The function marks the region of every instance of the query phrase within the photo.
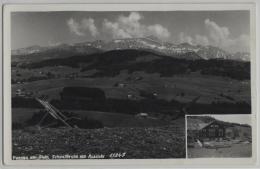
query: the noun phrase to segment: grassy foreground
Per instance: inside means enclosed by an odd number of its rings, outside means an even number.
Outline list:
[[[133,128],[113,128],[91,129],[79,129],[57,128],[47,129],[28,128],[21,130],[13,130],[12,134],[13,148],[13,156],[32,156],[47,155],[50,159],[54,155],[63,155],[67,154],[72,155],[90,155],[88,154],[99,155],[101,154],[105,156],[104,158],[110,158],[111,153],[125,153],[125,156],[120,158],[132,159],[131,158],[143,159],[152,158],[185,158],[185,144],[184,125],[178,122],[171,125],[161,127],[145,128],[131,127]]]

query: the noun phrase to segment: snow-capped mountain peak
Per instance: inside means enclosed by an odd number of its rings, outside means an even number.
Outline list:
[[[184,58],[187,59],[212,59],[217,58],[238,60],[249,61],[250,59],[250,54],[245,52],[239,52],[232,54],[225,51],[217,47],[211,46],[193,45],[188,43],[172,44],[174,43],[164,42],[160,41],[158,38],[151,36],[147,36],[149,37],[134,38],[116,39],[106,42],[102,40],[98,40],[91,42],[90,41],[86,42],[76,43],[72,45],[62,44],[56,46],[48,47],[32,46],[27,48],[23,48],[15,50],[12,50],[12,55],[26,55],[40,52],[55,48],[62,50],[69,50],[71,49],[80,51],[80,53],[88,53],[87,50],[95,48],[100,51],[118,50],[129,49],[135,49],[148,50],[165,55],[177,58],[182,58],[182,55],[188,53],[195,53],[194,58]]]

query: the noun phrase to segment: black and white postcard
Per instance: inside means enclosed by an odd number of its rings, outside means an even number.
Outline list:
[[[254,5],[188,4],[78,4],[56,5],[46,4],[44,5],[6,5],[4,9],[4,56],[3,61],[4,91],[4,156],[6,163],[23,165],[28,164],[103,164],[155,164],[160,165],[160,160],[165,161],[165,165],[218,164],[254,164],[256,157],[256,123],[255,50]],[[129,160],[136,159],[137,163]]]

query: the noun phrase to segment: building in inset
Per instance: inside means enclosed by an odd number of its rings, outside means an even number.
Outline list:
[[[188,123],[188,130],[189,134],[187,134],[191,137],[196,138],[203,140],[208,139],[223,139],[225,136],[226,126],[221,122],[216,120],[208,123]]]
[[[247,125],[232,123],[222,121],[218,120],[212,118],[211,120],[208,119],[206,120],[202,118],[209,118],[207,117],[202,117],[196,118],[189,116],[187,122],[187,133],[188,141],[194,141],[199,140],[203,141],[208,140],[224,140],[222,139],[228,140],[232,139],[247,140],[251,140],[251,126]]]

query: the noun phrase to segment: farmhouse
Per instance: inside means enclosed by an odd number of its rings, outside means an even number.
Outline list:
[[[122,88],[126,87],[126,84],[125,83],[117,83],[113,86]]]
[[[15,93],[16,96],[19,97],[30,97],[34,94],[31,92],[27,92],[23,89],[17,89]]]
[[[15,94],[17,95],[15,96],[21,96],[19,97],[23,96],[21,97],[25,96],[25,94],[24,90],[20,89],[17,89]]]
[[[188,126],[188,135],[193,137],[196,138],[203,140],[208,139],[222,139],[226,137],[226,134],[225,136],[227,126],[225,126],[225,124],[223,122],[215,120],[208,123],[189,123]]]
[[[251,126],[244,124],[231,123],[227,122],[221,121],[214,119],[209,120],[205,120],[206,116],[205,118],[204,116],[204,120],[196,118],[188,118],[187,123],[187,127],[188,141],[190,142],[196,141],[197,139],[202,141],[217,140],[230,140],[234,139],[242,141],[251,141]]]
[[[140,113],[136,114],[136,117],[139,118],[147,118],[148,116],[148,114],[146,113]]]

